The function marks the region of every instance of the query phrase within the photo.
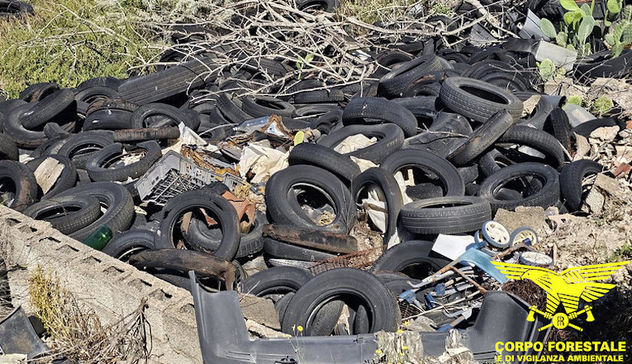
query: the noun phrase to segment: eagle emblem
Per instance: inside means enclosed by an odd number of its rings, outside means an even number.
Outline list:
[[[540,328],[540,332],[552,326],[560,329],[568,327],[581,331],[583,330],[569,321],[586,312],[586,321],[594,321],[594,317],[591,311],[592,307],[586,304],[579,312],[580,299],[587,303],[595,301],[612,289],[616,285],[599,282],[606,280],[619,269],[630,261],[583,266],[570,268],[558,273],[545,268],[493,261],[492,262],[508,279],[521,280],[527,279],[532,281],[547,293],[546,311],[540,311],[537,306],[531,306],[527,320],[533,321],[536,312],[552,322]],[[564,312],[556,312],[561,303]]]

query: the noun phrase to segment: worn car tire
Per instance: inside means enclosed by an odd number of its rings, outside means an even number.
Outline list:
[[[36,220],[42,220],[50,222],[53,227],[64,234],[68,235],[86,227],[95,222],[101,216],[101,206],[99,202],[96,198],[89,196],[65,196],[41,201],[30,206],[22,212]]]
[[[355,218],[355,207],[349,189],[333,174],[323,169],[308,165],[293,165],[276,173],[266,182],[265,197],[267,211],[272,222],[279,224],[284,224],[342,233],[347,233],[353,225]],[[321,226],[312,221],[293,198],[290,192],[294,185],[307,185],[319,190],[328,199],[336,214],[334,221],[329,224]]]
[[[60,193],[57,197],[88,195],[97,198],[106,209],[99,219],[90,225],[75,232],[69,235],[77,240],[82,241],[98,228],[102,226],[107,226],[114,234],[128,229],[132,222],[134,214],[134,203],[131,195],[124,186],[111,182],[96,182],[78,186]]]
[[[18,211],[22,211],[27,207],[35,202],[37,197],[37,184],[34,174],[25,166],[17,161],[3,160],[0,163],[0,181],[2,181],[2,185],[9,181],[13,186],[13,191],[12,202],[7,205],[6,206]],[[6,203],[2,200],[2,204]]]
[[[282,298],[299,290],[309,280],[314,276],[308,271],[303,269],[292,267],[272,267],[248,277],[239,284],[240,292],[246,294],[251,294],[260,297],[268,298],[272,297],[277,312],[279,316],[279,322],[282,322],[289,301],[282,300]]]
[[[560,188],[562,201],[570,212],[578,211],[581,207],[582,201],[582,180],[588,175],[600,173],[604,167],[595,161],[583,159],[583,160],[574,161],[563,168],[560,173]]]
[[[90,131],[73,135],[66,140],[59,150],[57,154],[70,158],[78,169],[85,169],[86,163],[95,152],[113,143],[113,133],[108,131]]]
[[[291,104],[282,100],[273,97],[263,96],[247,96],[242,99],[242,108],[244,112],[255,117],[262,117],[274,115],[291,117],[295,111],[295,107]]]
[[[446,234],[470,232],[477,230],[486,221],[490,220],[492,216],[491,208],[489,202],[482,198],[471,196],[448,196],[444,197],[427,199],[412,202],[404,205],[400,213],[401,226],[414,233],[427,235],[432,234]]]
[[[544,131],[521,125],[514,125],[507,130],[499,139],[498,142],[509,143],[515,143],[528,146],[538,150],[551,158],[551,162],[553,162],[553,166],[560,170],[563,165],[565,156],[564,151],[559,141],[553,136]]]
[[[429,151],[418,149],[402,149],[392,154],[382,161],[380,167],[393,175],[403,168],[411,167],[432,172],[442,182],[445,196],[463,196],[465,189],[463,179],[455,166],[445,159]]]
[[[381,98],[367,97],[363,98],[356,98],[351,100],[344,109],[342,116],[343,125],[360,124],[373,124],[382,122],[391,123],[399,126],[404,133],[405,137],[410,137],[417,134],[417,120],[411,111],[398,103]]]
[[[156,241],[158,237],[156,233],[150,230],[142,229],[132,229],[116,235],[107,243],[102,252],[120,260],[126,261],[129,256],[143,250],[151,250],[156,249]]]
[[[384,233],[384,243],[387,244],[396,231],[399,213],[403,205],[403,200],[400,188],[392,174],[381,168],[369,168],[354,179],[351,188],[353,200],[357,203],[363,190],[368,187],[376,187],[381,191],[386,203],[387,213],[387,219],[386,230]]]
[[[350,185],[352,180],[361,173],[360,169],[356,163],[348,156],[338,153],[332,149],[318,144],[300,143],[291,150],[289,156],[288,161],[290,165],[296,165],[307,164],[322,168],[336,175],[348,185]]]
[[[346,154],[347,155],[369,160],[375,163],[379,163],[392,153],[401,148],[404,141],[404,134],[401,128],[394,124],[383,124],[381,125],[354,125],[346,126],[338,130],[334,131],[318,140],[318,144],[328,147],[333,148],[345,140],[347,137],[358,134],[362,134],[370,138],[375,136],[378,140],[375,144],[362,148]]]
[[[162,212],[164,217],[161,222],[160,229],[160,238],[156,243],[156,247],[160,249],[172,249],[176,247],[173,237],[176,227],[177,220],[185,213],[196,208],[204,208],[210,210],[217,220],[222,230],[222,240],[219,246],[215,249],[203,245],[197,246],[192,246],[191,248],[215,255],[219,258],[229,261],[233,259],[239,247],[240,234],[237,214],[234,207],[224,198],[210,189],[204,189],[185,192],[168,201]]]
[[[513,125],[514,121],[509,113],[505,110],[501,110],[490,118],[478,128],[457,148],[448,155],[447,159],[460,166],[466,165],[476,158],[493,145],[493,143],[497,140]]]
[[[99,151],[92,154],[85,167],[91,179],[95,181],[115,181],[126,182],[129,178],[136,179],[143,175],[162,155],[161,149],[159,145],[155,140],[136,144],[137,149],[145,149],[145,154],[139,161],[126,165],[117,166],[113,168],[109,168],[106,164],[109,161],[122,155],[123,145],[119,143],[110,144]]]
[[[388,271],[395,272],[402,272],[411,273],[407,270],[414,269],[416,273],[423,275],[427,271],[428,275],[437,271],[449,263],[450,260],[432,251],[433,241],[411,240],[400,243],[387,250],[376,260],[371,269],[372,272]],[[422,279],[426,276],[416,275],[411,278]],[[420,265],[422,266],[422,272],[419,271]]]
[[[4,134],[0,133],[0,160],[10,160],[17,161],[19,158],[19,153],[18,148],[14,141],[8,136]]]
[[[372,333],[380,331],[394,331],[398,327],[401,316],[400,310],[394,297],[386,287],[372,274],[358,269],[346,268],[340,268],[327,271],[316,276],[303,285],[296,293],[287,307],[282,324],[282,331],[286,333],[294,333],[293,329],[298,326],[304,327],[303,333],[308,336],[313,334],[328,335],[332,330],[337,320],[332,322],[332,327],[319,327],[318,332],[314,332],[316,320],[320,310],[332,302],[343,297],[357,305],[365,308],[370,322],[368,332]]]
[[[499,87],[483,81],[462,77],[449,77],[443,83],[441,89],[440,98],[443,104],[453,111],[480,122],[484,122],[501,110],[507,110],[515,121],[519,119],[523,110],[523,103],[515,96],[510,92]]]
[[[494,211],[500,208],[508,210],[513,210],[519,206],[540,206],[546,208],[554,205],[558,202],[560,197],[559,174],[556,170],[549,166],[539,163],[528,162],[515,164],[503,168],[486,178],[481,185],[479,195],[483,198],[489,201]],[[509,181],[523,177],[529,177],[529,176],[543,179],[542,188],[534,193],[530,195],[517,200],[506,200],[497,198],[496,193]]]

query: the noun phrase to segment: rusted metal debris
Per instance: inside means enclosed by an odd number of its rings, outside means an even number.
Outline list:
[[[155,250],[146,250],[130,256],[129,263],[137,267],[173,269],[185,273],[192,270],[197,274],[205,276],[215,277],[225,282],[227,289],[232,290],[236,277],[236,271],[235,267],[232,263],[218,258],[210,254],[198,251],[178,249],[159,249]]]
[[[379,258],[384,250],[384,246],[359,251],[349,254],[335,257],[316,263],[309,268],[314,275],[336,268],[356,268],[361,269],[371,267],[375,261]]]
[[[144,141],[151,140],[176,139],[180,137],[180,131],[178,127],[166,127],[162,128],[149,128],[114,130],[114,142],[120,142]]]
[[[284,225],[264,225],[263,232],[264,235],[274,239],[310,248],[322,250],[331,252],[347,254],[357,251],[357,240],[354,238],[345,234],[334,233],[326,231],[310,229],[305,229],[297,227]]]

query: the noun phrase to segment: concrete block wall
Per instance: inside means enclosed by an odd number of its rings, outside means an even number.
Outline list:
[[[87,304],[96,311],[103,323],[113,323],[138,308],[144,298],[147,302],[146,316],[152,330],[152,363],[202,363],[198,338],[192,297],[188,291],[170,284],[100,252],[64,235],[51,227],[49,223],[34,220],[20,213],[0,205],[0,224],[2,252],[8,267],[14,267],[9,274],[9,280],[14,306],[21,305],[29,312],[33,311],[28,301],[28,275],[39,265],[57,275],[64,287],[74,294],[79,301]],[[270,312],[271,302],[259,299],[262,312]],[[257,309],[250,308],[253,316],[245,318],[256,320]]]

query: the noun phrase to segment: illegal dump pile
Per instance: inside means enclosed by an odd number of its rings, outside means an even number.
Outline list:
[[[560,271],[574,264],[594,264],[629,259],[630,191],[630,100],[628,80],[632,66],[629,34],[632,6],[610,1],[590,6],[536,0],[520,7],[468,0],[456,7],[453,19],[443,15],[426,15],[422,4],[405,6],[373,25],[336,12],[337,1],[296,1],[241,1],[222,7],[206,3],[199,12],[213,20],[168,26],[174,45],[164,54],[157,73],[125,79],[94,78],[68,90],[49,82],[28,86],[17,99],[0,102],[0,175],[2,203],[33,218],[46,221],[65,234],[176,285],[190,289],[189,271],[195,271],[193,290],[201,333],[203,355],[208,362],[224,361],[229,349],[291,362],[300,358],[341,362],[388,361],[400,354],[409,363],[428,357],[493,360],[495,341],[542,341],[565,332],[535,329],[552,326],[529,305],[544,307],[543,291],[527,282],[506,282],[508,262]],[[208,294],[207,290],[236,290],[273,300],[283,333],[299,336],[296,340],[252,343],[244,332],[239,339],[226,342],[219,329],[239,331],[243,325],[229,293]],[[400,329],[420,333],[421,346],[408,350],[410,339],[375,338],[374,333]],[[578,325],[587,328],[585,336],[601,330],[589,322],[590,308],[575,307]],[[614,278],[629,290],[628,266]],[[367,339],[364,347],[343,337],[352,333]],[[608,245],[600,246],[599,228],[608,234]],[[609,333],[617,339],[631,335],[622,330]],[[591,249],[582,244],[587,238],[596,240]],[[499,319],[506,329],[495,329]],[[630,294],[617,291],[624,301]]]

